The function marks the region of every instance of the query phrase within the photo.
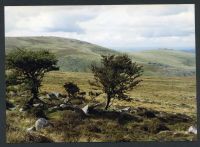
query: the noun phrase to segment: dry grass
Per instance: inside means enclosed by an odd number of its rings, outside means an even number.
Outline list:
[[[132,103],[128,102],[115,100],[113,105],[121,105],[132,106],[137,107],[138,106],[162,111],[188,114],[195,116],[196,114],[196,85],[195,81],[196,81],[195,77],[153,77],[145,76],[147,77],[142,77],[143,81],[140,85],[133,90],[129,92],[130,97],[134,99]],[[87,73],[67,72],[50,72],[45,78],[41,90],[49,92],[55,91],[65,93],[63,86],[65,82],[70,81],[77,83],[81,90],[88,92],[93,88],[88,84],[88,80],[90,80],[93,78],[92,74]],[[104,101],[103,94],[96,99],[102,102]],[[90,99],[89,95],[87,98]]]
[[[195,140],[196,136],[197,135],[181,133],[187,130],[189,126],[196,124],[196,90],[195,77],[147,77],[142,77],[143,81],[138,87],[128,93],[134,99],[130,102],[115,100],[111,108],[111,109],[118,106],[130,106],[134,108],[141,107],[158,111],[161,111],[173,114],[179,113],[188,115],[193,118],[193,122],[181,122],[173,124],[164,123],[171,131],[159,133],[155,133],[155,129],[160,122],[158,122],[154,119],[144,118],[141,122],[133,121],[129,121],[123,125],[118,122],[118,119],[112,119],[101,117],[89,117],[82,119],[70,110],[66,111],[46,112],[49,120],[53,125],[41,130],[32,136],[28,135],[26,131],[27,128],[32,126],[37,119],[33,115],[22,112],[19,112],[19,108],[12,111],[7,111],[7,142],[10,143],[35,142],[105,142],[132,141],[176,141]],[[61,72],[49,72],[44,79],[41,89],[41,93],[50,92],[58,92],[65,93],[63,86],[65,82],[76,82],[82,91],[90,92],[92,88],[87,81],[92,79],[92,75],[87,73]],[[10,97],[9,100],[14,103],[19,105],[25,100],[19,96],[14,98]],[[96,98],[97,101],[104,102],[105,95],[103,94]],[[86,99],[91,100],[87,92]],[[174,130],[179,133],[173,134]],[[150,129],[144,130],[145,127]]]

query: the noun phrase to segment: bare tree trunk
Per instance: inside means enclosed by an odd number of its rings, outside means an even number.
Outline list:
[[[32,106],[34,102],[34,100],[37,100],[35,99],[39,100],[38,96],[39,90],[37,81],[33,80],[32,82],[31,89],[32,97],[29,101],[28,104]]]
[[[106,111],[108,109],[111,98],[110,95],[107,95],[107,103],[105,109]]]

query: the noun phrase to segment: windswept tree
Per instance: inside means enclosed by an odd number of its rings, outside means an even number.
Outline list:
[[[142,80],[138,78],[141,76],[143,71],[142,66],[139,65],[133,62],[132,61],[127,55],[120,55],[116,56],[114,55],[110,55],[106,56],[102,55],[101,64],[102,65],[98,66],[94,64],[92,64],[91,68],[92,72],[94,75],[95,82],[90,82],[91,85],[101,87],[102,91],[107,94],[107,100],[106,104],[105,109],[108,109],[110,105],[111,99],[115,99],[116,98],[121,99],[125,99],[125,92],[132,89],[142,81]]]
[[[6,57],[6,67],[7,69],[17,73],[18,77],[17,75],[18,80],[26,84],[28,88],[28,90],[30,90],[32,94],[32,98],[30,99],[29,104],[32,105],[34,100],[39,100],[38,96],[39,92],[39,89],[41,85],[42,80],[46,72],[48,72],[54,70],[58,70],[58,67],[56,66],[57,62],[55,55],[46,50],[33,51],[31,50],[21,49],[17,49],[8,53]]]

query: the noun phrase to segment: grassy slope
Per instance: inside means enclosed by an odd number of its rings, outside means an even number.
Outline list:
[[[169,112],[183,113],[187,113],[189,115],[196,115],[196,104],[195,77],[169,77],[169,78],[142,76],[143,82],[135,89],[129,92],[129,95],[136,101],[132,103],[116,101],[115,105],[122,105],[139,106],[143,106],[147,108],[152,108],[158,110]],[[88,92],[93,88],[88,84],[88,80],[90,80],[93,78],[92,74],[88,73],[66,72],[51,72],[45,77],[42,88],[42,91],[51,92],[55,90],[64,94],[65,90],[62,86],[65,82],[69,81],[74,82],[78,84],[81,90]],[[188,108],[184,108],[180,105],[186,105],[190,106]],[[100,101],[103,101],[102,97],[98,97]],[[175,107],[179,104],[180,106]],[[143,101],[138,101],[140,99]]]
[[[103,47],[86,42],[73,39],[64,38],[56,37],[7,37],[6,40],[6,51],[9,52],[9,51],[18,47],[26,48],[31,49],[45,49],[49,50],[57,55],[59,62],[60,70],[67,71],[86,71],[93,60],[94,61],[100,60],[100,55],[103,54],[117,54],[117,52]]]
[[[6,53],[13,49],[17,47],[23,47],[31,49],[47,49],[55,53],[59,59],[58,63],[61,71],[80,71],[82,72],[89,71],[89,67],[92,61],[99,62],[101,54],[119,54],[119,52],[112,50],[96,45],[90,43],[77,40],[64,38],[54,37],[7,37],[6,40]],[[174,76],[194,75],[195,71],[195,55],[196,54],[182,51],[168,50],[161,49],[163,50],[155,50],[127,53],[132,57],[133,61],[136,61],[144,66],[146,75],[161,75]]]
[[[143,64],[146,69],[147,69],[149,74],[151,75],[154,73],[152,72],[159,73],[166,75],[173,75],[177,76],[192,75],[195,73],[195,54],[182,51],[171,50],[167,49],[161,49],[159,50],[151,50],[147,51],[135,52],[131,53],[131,55],[136,62]]]
[[[186,131],[191,125],[195,125],[196,113],[195,77],[175,77],[167,78],[145,76],[141,79],[145,80],[135,89],[128,93],[134,100],[130,102],[116,100],[111,107],[111,109],[118,106],[130,106],[133,108],[141,107],[171,114],[175,114],[179,113],[188,115],[195,119],[191,122],[182,122],[171,124],[166,123],[170,130],[176,132],[180,132],[176,136],[164,131],[162,135],[142,130],[142,126],[154,127],[156,124],[155,119],[148,119],[144,118],[143,122],[131,121],[124,125],[120,125],[117,120],[114,120],[106,118],[93,118],[93,117],[82,120],[77,120],[78,117],[73,118],[69,111],[59,111],[51,113],[47,112],[48,117],[50,118],[50,122],[54,123],[54,127],[48,127],[38,132],[37,135],[42,135],[56,142],[82,141],[80,142],[90,141],[94,142],[115,141],[125,140],[126,141],[160,141],[165,140],[169,141],[186,140],[191,140],[195,135],[181,133],[182,131]],[[49,72],[44,78],[41,89],[41,93],[54,91],[58,92],[65,93],[64,88],[61,86],[67,81],[72,81],[76,83],[80,86],[81,91],[89,91],[92,89],[87,81],[93,77],[90,73],[64,72],[57,72]],[[20,107],[12,111],[7,111],[7,142],[27,142],[27,136],[26,129],[34,124],[36,118],[26,113],[19,112]],[[15,105],[22,103],[23,99],[20,97],[11,97],[9,98]],[[104,102],[104,95],[100,95],[95,99],[100,102]],[[90,98],[87,94],[85,99],[90,100]],[[68,137],[74,134],[73,138]],[[96,128],[100,129],[101,131],[96,130]],[[73,122],[69,122],[72,118]]]

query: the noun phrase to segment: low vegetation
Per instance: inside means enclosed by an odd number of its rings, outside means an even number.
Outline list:
[[[146,76],[148,77],[143,77],[143,82],[135,89],[129,92],[129,96],[132,98],[131,102],[125,101],[113,101],[112,107],[108,110],[110,111],[126,107],[131,107],[132,111],[131,114],[139,119],[135,120],[127,120],[126,122],[124,117],[117,117],[113,118],[105,115],[92,115],[83,119],[83,117],[80,121],[74,121],[75,117],[71,116],[69,120],[68,115],[74,115],[77,116],[77,114],[69,110],[62,110],[56,111],[44,110],[45,114],[53,125],[54,126],[49,126],[34,134],[31,135],[41,135],[47,137],[47,142],[51,141],[56,142],[72,142],[76,141],[83,142],[106,142],[112,141],[116,142],[123,141],[187,141],[196,140],[196,135],[192,134],[184,134],[190,126],[196,126],[196,110],[195,77],[187,77],[183,78],[177,77],[170,78],[152,77]],[[86,100],[82,103],[79,102],[82,101],[78,99],[72,101],[72,104],[77,104],[81,108],[88,104],[91,100],[89,93],[92,88],[88,82],[93,76],[92,74],[71,72],[61,72],[57,71],[48,73],[44,78],[41,89],[41,96],[46,97],[45,93],[49,93],[56,90],[60,93],[64,95],[66,92],[63,86],[65,82],[70,81],[77,83],[81,91],[85,91],[87,93],[85,97]],[[37,119],[36,116],[26,112],[18,112],[23,103],[20,95],[15,97],[9,96],[7,99],[17,106],[16,109],[11,111],[7,110],[7,125],[11,125],[11,127],[7,128],[7,142],[13,143],[28,142],[25,138],[27,134],[26,129],[34,124]],[[44,99],[45,103],[58,105],[64,102],[60,99],[51,101],[46,98]],[[159,123],[166,126],[167,130],[158,132],[154,130]],[[159,120],[159,117],[149,117],[148,111],[153,112],[156,116],[159,111],[163,119]],[[95,101],[103,103],[105,94],[102,94],[95,98]],[[101,107],[97,109],[104,109],[105,104]],[[69,126],[69,121],[74,123]],[[42,140],[35,140],[35,142],[40,141]],[[25,95],[24,99],[28,97]],[[190,119],[188,121],[185,117]],[[120,123],[124,121],[127,123]],[[67,119],[64,122],[63,119]]]
[[[8,53],[6,64],[6,82],[7,86],[6,95],[6,134],[8,143],[26,143],[75,142],[119,142],[142,141],[192,141],[197,139],[196,131],[188,131],[189,128],[195,128],[197,123],[196,112],[196,91],[195,76],[191,74],[183,76],[150,75],[142,74],[147,68],[146,64],[139,62],[135,63],[129,56],[120,54],[116,55],[105,55],[101,56],[101,63],[91,65],[91,72],[74,72],[52,71],[58,67],[56,65],[57,61],[56,56],[48,51],[40,51],[20,50],[18,55],[12,52]],[[148,63],[150,66],[166,68],[171,68],[171,66],[153,61]],[[88,48],[96,54],[104,50],[94,51],[94,48]],[[30,99],[38,99],[41,101],[33,101],[30,104]],[[193,64],[189,59],[186,66]],[[84,42],[78,42],[82,46],[87,44]],[[74,43],[78,40],[67,40]],[[25,105],[30,107],[24,109]],[[36,41],[33,38],[32,42]],[[143,64],[144,68],[140,65]]]

